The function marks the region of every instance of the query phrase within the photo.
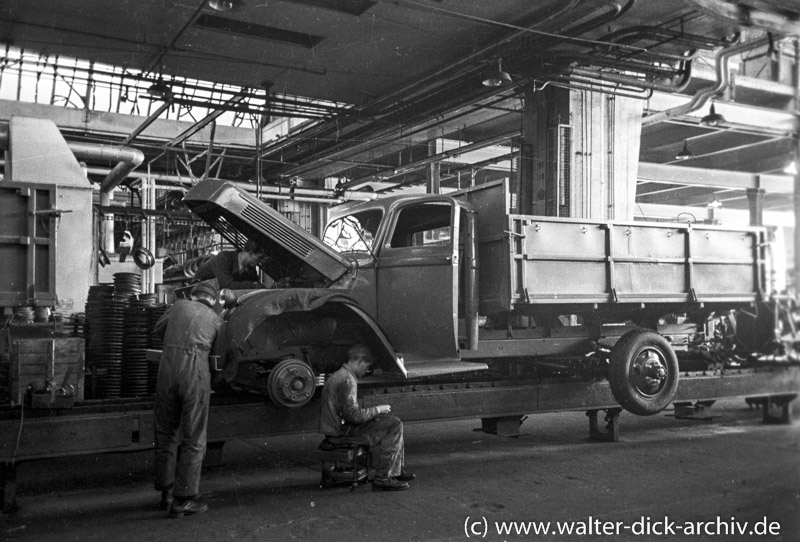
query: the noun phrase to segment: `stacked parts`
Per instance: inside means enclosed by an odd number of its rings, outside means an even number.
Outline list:
[[[159,316],[165,311],[166,307],[156,305],[157,296],[153,294],[141,294],[141,276],[135,273],[115,273],[113,284],[102,284],[90,287],[85,316],[84,333],[86,340],[86,359],[91,378],[91,398],[137,397],[154,393],[157,368],[148,364],[146,350],[155,347],[160,348],[160,344],[152,346],[158,339],[154,337],[153,328]]]
[[[86,335],[86,354],[87,366],[91,374],[91,395],[96,398],[113,398],[122,396],[122,368],[125,301],[115,298],[115,286],[109,283],[90,287],[85,311],[88,331]]]
[[[122,382],[122,394],[126,397],[144,396],[148,394],[149,372],[146,355],[151,329],[148,308],[154,304],[156,298],[148,296],[137,296],[130,299],[128,307],[125,311],[125,328],[123,342]]]

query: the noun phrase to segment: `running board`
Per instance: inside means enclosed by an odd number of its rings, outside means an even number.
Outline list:
[[[408,363],[405,366],[407,373],[407,378],[409,379],[465,372],[488,370],[488,364],[477,362],[469,362],[446,360],[444,361],[418,362]]]

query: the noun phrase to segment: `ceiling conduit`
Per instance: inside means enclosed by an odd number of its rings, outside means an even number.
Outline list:
[[[584,68],[572,68],[570,72],[570,77],[575,76],[580,79],[599,80],[607,81],[640,88],[656,90],[671,93],[678,93],[684,90],[688,85],[690,81],[692,73],[692,61],[690,60],[683,63],[681,80],[676,84],[661,83],[657,81],[647,81],[630,75],[601,71],[600,69]]]
[[[642,125],[646,126],[665,121],[685,115],[704,106],[710,98],[721,92],[728,86],[730,77],[729,66],[729,59],[733,56],[769,44],[769,38],[765,36],[760,38],[728,47],[721,50],[717,53],[715,61],[716,82],[713,86],[703,88],[688,102],[674,108],[652,114],[643,118]]]

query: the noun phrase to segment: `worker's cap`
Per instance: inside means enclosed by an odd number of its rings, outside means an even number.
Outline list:
[[[193,288],[191,292],[191,296],[199,296],[203,295],[207,296],[212,299],[216,300],[217,296],[217,288],[212,284],[208,282],[198,282]]]

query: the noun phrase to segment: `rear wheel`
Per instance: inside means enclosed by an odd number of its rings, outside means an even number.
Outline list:
[[[315,378],[312,368],[303,361],[295,359],[288,359],[280,362],[270,372],[267,383],[268,394],[273,402],[283,407],[294,408],[302,406],[309,402],[314,395],[315,387]]]
[[[628,332],[616,343],[611,353],[609,372],[609,383],[614,396],[621,406],[632,413],[645,416],[655,414],[665,409],[672,401],[676,393],[678,380],[678,361],[674,351],[668,341],[662,336],[652,331],[640,329]]]

